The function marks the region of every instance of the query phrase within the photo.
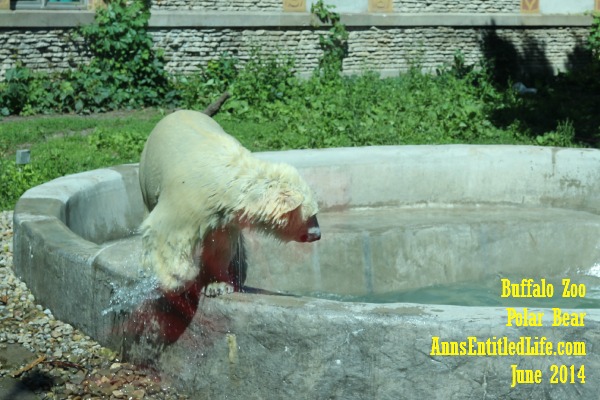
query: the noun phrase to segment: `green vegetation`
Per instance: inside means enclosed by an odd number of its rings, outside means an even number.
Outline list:
[[[600,63],[600,12],[596,12],[592,15],[593,17],[592,24],[590,28],[590,33],[588,39],[588,48],[591,52],[594,59],[596,63]]]
[[[347,56],[348,50],[348,39],[349,35],[345,27],[341,22],[340,15],[324,4],[323,0],[319,0],[311,6],[311,13],[316,16],[321,23],[330,24],[331,26],[327,35],[319,35],[319,43],[320,47],[323,51],[323,55],[319,61],[319,67],[316,72],[322,75],[326,79],[336,79],[342,70],[343,59]]]
[[[93,56],[91,63],[80,67],[73,79],[81,84],[81,88],[74,88],[75,111],[104,111],[108,109],[135,108],[142,106],[153,106],[168,103],[173,95],[167,74],[164,69],[162,54],[154,51],[152,39],[147,30],[150,13],[147,4],[140,1],[127,2],[123,0],[109,2],[107,8],[98,10],[94,23],[81,28],[80,32]]]
[[[146,106],[171,105],[176,101],[170,78],[164,69],[162,54],[153,50],[153,42],[147,31],[149,16],[148,5],[140,0],[129,2],[122,0],[110,1],[106,8],[99,8],[93,23],[78,30],[73,39],[83,40],[92,56],[91,63],[79,65],[75,70],[53,74],[38,72],[32,72],[18,63],[16,67],[7,71],[5,83],[0,84],[0,115],[22,114],[27,115],[70,112],[85,113],[122,109],[131,109]]]
[[[583,69],[560,75],[538,86],[538,95],[518,95],[508,82],[498,83],[493,76],[493,65],[482,61],[481,65],[466,65],[461,54],[457,52],[451,65],[440,66],[435,74],[423,74],[417,65],[399,77],[383,79],[372,73],[349,77],[340,74],[347,34],[338,16],[318,1],[312,10],[321,22],[332,27],[320,40],[324,55],[312,77],[305,80],[296,77],[293,60],[275,55],[263,55],[258,48],[244,65],[229,54],[222,54],[192,76],[170,76],[165,73],[161,56],[153,52],[146,31],[148,12],[138,3],[126,8],[121,1],[113,1],[106,11],[99,12],[94,24],[81,30],[82,37],[90,42],[94,57],[91,63],[72,72],[53,75],[34,73],[20,65],[6,72],[6,80],[0,83],[0,115],[7,116],[0,124],[0,209],[10,209],[25,189],[62,175],[122,163],[137,162],[147,136],[156,122],[169,110],[177,107],[202,110],[226,90],[232,95],[215,118],[252,151],[277,149],[375,145],[467,143],[492,144],[524,144],[558,146],[597,146],[600,135],[597,107],[600,102],[600,39],[600,15],[595,16],[588,44],[592,62]],[[14,155],[18,148],[30,148],[32,163],[25,166],[15,166]],[[8,115],[56,114],[64,112],[78,114],[37,117],[13,117]],[[86,113],[115,110],[137,109],[90,115]]]
[[[146,138],[153,127],[163,115],[159,110],[144,110],[127,113],[115,113],[90,116],[58,116],[11,118],[0,123],[0,210],[13,208],[16,201],[23,192],[31,187],[63,175],[123,163],[137,162]],[[23,166],[16,166],[15,161],[15,151],[19,148],[29,148],[31,152],[31,163]]]

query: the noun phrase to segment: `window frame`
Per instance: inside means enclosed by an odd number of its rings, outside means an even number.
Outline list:
[[[78,0],[74,1],[62,0],[11,0],[11,10],[16,10],[83,10],[87,9],[89,0]]]

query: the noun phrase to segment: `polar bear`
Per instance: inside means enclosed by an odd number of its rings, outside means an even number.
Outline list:
[[[143,266],[154,271],[161,289],[168,292],[180,292],[200,278],[207,295],[214,295],[239,289],[245,278],[246,263],[241,229],[246,227],[272,234],[282,241],[312,242],[320,239],[321,233],[316,216],[318,207],[312,192],[295,168],[287,164],[266,162],[255,157],[234,138],[226,133],[216,121],[201,112],[182,110],[168,115],[158,123],[151,133],[142,152],[139,169],[139,178],[143,199],[148,213],[140,228],[143,246]]]

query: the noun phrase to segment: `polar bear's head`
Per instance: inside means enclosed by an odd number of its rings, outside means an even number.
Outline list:
[[[284,241],[312,242],[320,239],[321,235],[317,218],[318,206],[311,189],[294,167],[286,164],[277,164],[265,163],[260,174],[254,178],[244,194],[243,216],[247,219],[251,227],[265,230]]]

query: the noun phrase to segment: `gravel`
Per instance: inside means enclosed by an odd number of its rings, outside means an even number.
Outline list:
[[[54,318],[51,311],[36,303],[34,296],[12,271],[12,211],[5,211],[0,214],[0,398],[27,399],[187,399],[161,380],[155,373],[121,361],[116,353],[100,345],[84,333],[70,325]]]

